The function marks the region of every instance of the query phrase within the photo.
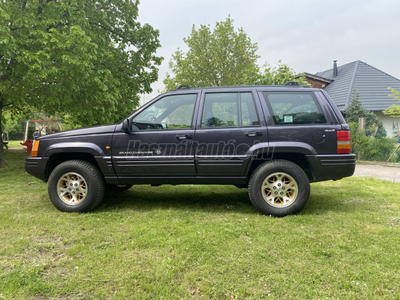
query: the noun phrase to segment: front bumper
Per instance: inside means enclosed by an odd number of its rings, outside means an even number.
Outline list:
[[[47,157],[29,157],[25,159],[25,171],[31,175],[35,177],[44,181],[46,181],[46,167],[48,159]]]

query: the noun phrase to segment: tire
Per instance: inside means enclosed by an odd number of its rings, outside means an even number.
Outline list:
[[[270,215],[280,217],[295,214],[301,211],[307,203],[310,195],[310,184],[307,176],[303,170],[297,165],[289,161],[283,160],[274,160],[262,164],[255,170],[251,176],[248,189],[249,197],[254,207],[260,212],[266,215]]]
[[[133,185],[116,185],[106,184],[106,190],[108,191],[117,192],[121,192],[129,190]]]
[[[48,191],[51,201],[56,208],[63,212],[87,212],[92,210],[100,204],[104,196],[104,180],[99,170],[92,164],[88,162],[80,160],[71,160],[59,164],[52,172],[49,178],[48,185]]]

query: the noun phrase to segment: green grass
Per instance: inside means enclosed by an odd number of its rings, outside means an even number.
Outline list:
[[[10,148],[24,148],[24,146],[23,146],[19,143],[23,143],[22,139],[21,141],[9,141],[8,146]]]
[[[246,190],[228,186],[135,186],[128,191],[118,194],[107,194],[104,203],[95,211],[87,214],[61,213],[54,208],[48,198],[46,184],[23,172],[23,161],[26,156],[22,151],[4,151],[3,155],[10,166],[0,169],[0,299],[400,299],[400,279],[400,184],[368,178],[350,178],[335,182],[331,181],[312,184],[310,201],[300,214],[283,218],[268,217],[258,214],[251,205]]]

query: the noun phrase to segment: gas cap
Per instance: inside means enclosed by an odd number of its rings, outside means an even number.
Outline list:
[[[324,142],[326,137],[325,133],[322,131],[315,131],[312,135],[313,140],[317,143],[320,144]]]

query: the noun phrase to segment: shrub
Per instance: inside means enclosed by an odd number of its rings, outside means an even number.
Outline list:
[[[365,150],[362,157],[363,160],[376,161],[387,161],[387,160],[396,148],[396,141],[395,139],[387,138],[381,138],[379,139],[369,139],[369,141]]]
[[[358,159],[372,161],[386,161],[394,151],[396,147],[396,139],[386,138],[388,137],[375,138],[367,136],[364,130],[359,131],[358,124],[354,122],[349,124],[352,138],[352,152],[356,154]],[[400,160],[399,154],[392,158],[392,161],[396,161]]]

